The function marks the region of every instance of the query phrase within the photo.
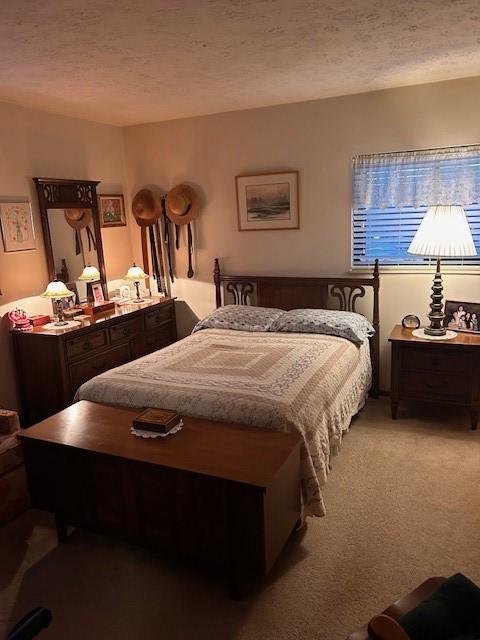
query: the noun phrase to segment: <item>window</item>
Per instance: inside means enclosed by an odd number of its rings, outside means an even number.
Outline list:
[[[442,263],[446,266],[480,266],[480,145],[459,147],[433,150],[359,156],[353,159],[352,251],[352,267],[364,267],[372,265],[377,257],[381,265],[400,266],[427,265],[435,259],[407,254],[407,250],[428,206],[438,204],[459,204],[464,207],[478,254],[474,257],[464,258],[443,258]]]

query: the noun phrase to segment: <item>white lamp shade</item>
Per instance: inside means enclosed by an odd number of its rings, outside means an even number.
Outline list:
[[[134,264],[129,268],[127,273],[124,277],[124,279],[134,281],[139,281],[147,278],[148,276],[144,272],[142,268]]]
[[[96,281],[100,280],[100,273],[98,269],[94,266],[85,266],[85,267],[81,274],[78,278],[78,280],[85,281]]]
[[[454,205],[440,205],[429,207],[408,249],[408,253],[419,255],[439,257],[464,257],[477,255],[471,232],[462,206]]]
[[[45,291],[40,296],[53,299],[60,299],[75,296],[74,292],[68,290],[64,283],[60,281],[51,281],[48,285]]]

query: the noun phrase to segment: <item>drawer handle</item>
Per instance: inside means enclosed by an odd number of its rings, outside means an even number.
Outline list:
[[[123,333],[124,336],[128,336],[130,333],[130,332],[128,328],[124,328],[122,333]]]
[[[84,351],[88,351],[92,349],[92,345],[89,341],[85,341],[82,346],[82,347]]]

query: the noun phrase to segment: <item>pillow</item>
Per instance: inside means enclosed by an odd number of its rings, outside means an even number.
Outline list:
[[[211,328],[215,328],[257,332],[267,332],[275,320],[276,320],[286,312],[280,309],[259,307],[244,305],[227,305],[217,309],[196,324],[192,332],[193,333],[202,329]]]
[[[287,312],[280,316],[270,327],[270,331],[287,332],[310,333],[332,335],[344,338],[356,344],[360,344],[375,333],[374,328],[364,316],[351,312],[317,309],[295,309]]]

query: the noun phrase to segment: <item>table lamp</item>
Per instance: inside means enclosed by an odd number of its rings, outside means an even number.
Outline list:
[[[148,275],[144,273],[143,268],[136,266],[134,262],[133,265],[129,268],[127,273],[124,277],[125,280],[133,281],[136,288],[136,298],[132,301],[136,303],[145,302],[140,296],[139,289],[140,281],[148,278]]]
[[[445,336],[447,331],[443,324],[445,316],[443,309],[443,289],[440,268],[441,257],[462,257],[473,256],[477,254],[466,216],[462,206],[454,205],[440,205],[429,207],[408,249],[411,254],[436,257],[436,272],[433,280],[429,318],[430,326],[424,328],[424,336],[433,338]]]
[[[89,282],[99,281],[101,276],[99,270],[95,266],[89,265],[85,266],[82,272],[78,278],[78,280]]]
[[[58,319],[54,324],[57,326],[64,326],[68,324],[68,322],[64,320],[64,312],[62,304],[63,299],[71,297],[75,295],[72,291],[68,290],[64,283],[58,280],[54,280],[48,284],[47,288],[41,295],[41,297],[49,298],[53,300],[57,308],[57,313]]]

